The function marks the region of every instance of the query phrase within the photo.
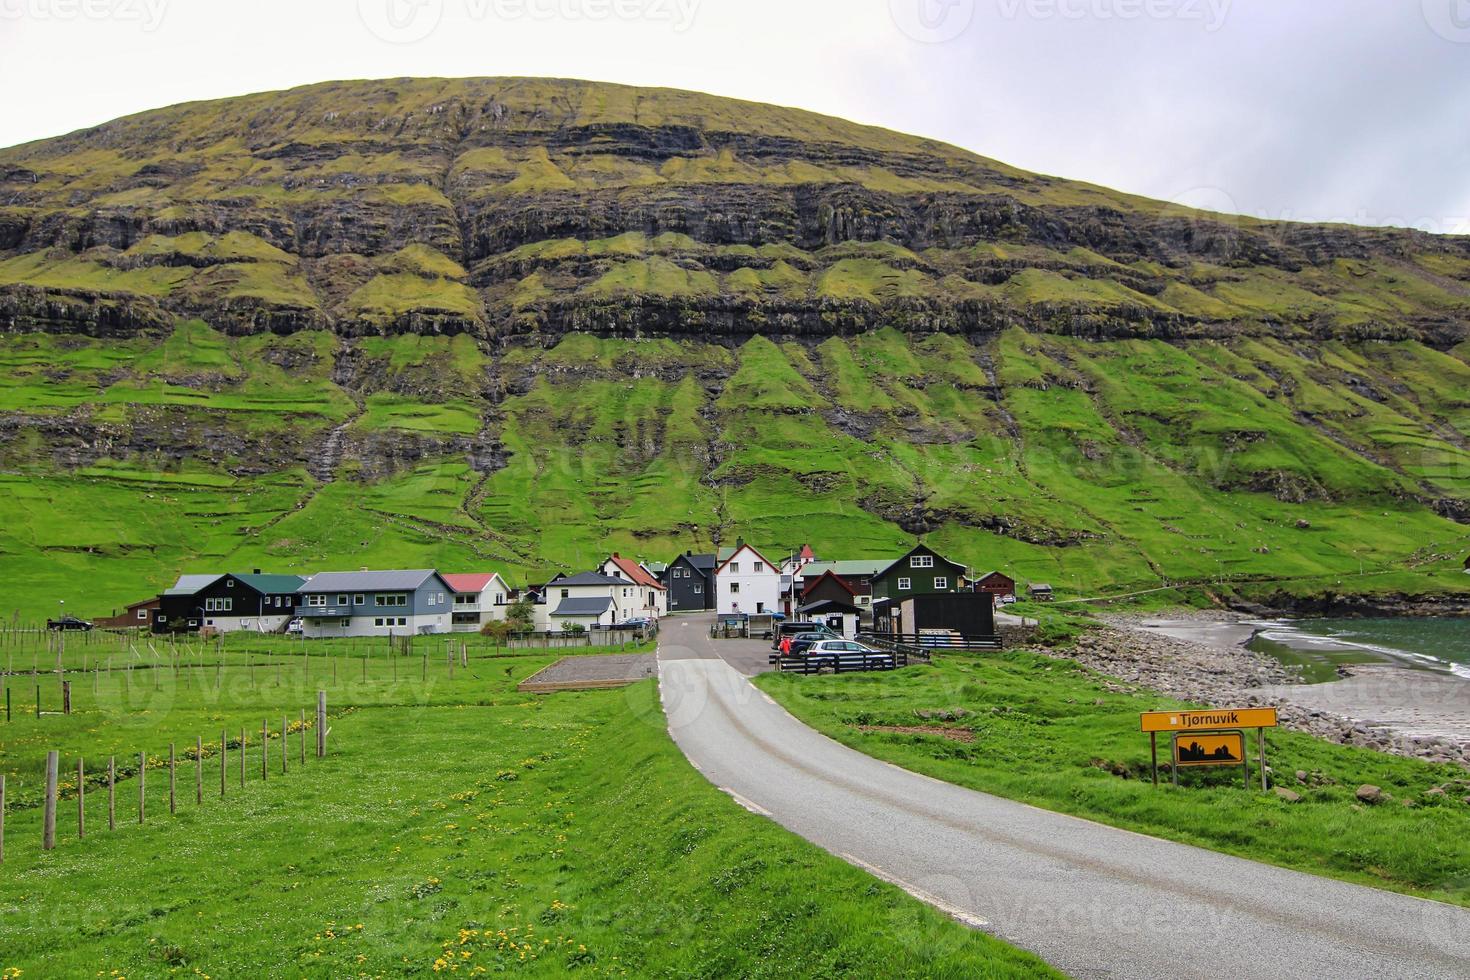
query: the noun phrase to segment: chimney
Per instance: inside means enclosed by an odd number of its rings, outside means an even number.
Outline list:
[[[686,550],[685,555],[687,557],[692,557],[692,550]]]
[[[253,570],[253,574],[258,575],[262,574],[262,570],[260,568],[256,568],[254,569]]]
[[[735,544],[735,548],[738,552],[738,550],[744,547],[745,543],[742,535],[737,537]]]
[[[612,553],[612,557],[616,559],[621,558],[620,553],[616,551]]]

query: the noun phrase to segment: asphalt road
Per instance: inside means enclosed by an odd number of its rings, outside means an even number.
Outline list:
[[[1463,978],[1470,977],[1470,911],[1299,873],[1095,824],[965,789],[912,773],[841,746],[798,722],[747,681],[747,675],[763,669],[766,643],[708,640],[704,619],[667,622],[660,639],[660,686],[672,737],[708,779],[748,808],[972,925],[1035,953],[1074,977],[1178,978]]]

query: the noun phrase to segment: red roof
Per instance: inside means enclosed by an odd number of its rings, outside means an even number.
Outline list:
[[[803,544],[798,555],[799,558],[808,561],[815,559],[815,554],[808,544]]]
[[[630,559],[614,554],[609,558],[623,574],[627,578],[634,583],[642,586],[661,589],[665,588],[660,582],[638,563]]]
[[[495,573],[473,573],[471,574],[443,574],[442,577],[457,594],[481,593],[491,581],[499,576]]]

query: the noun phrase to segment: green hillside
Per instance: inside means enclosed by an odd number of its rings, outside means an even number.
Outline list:
[[[891,553],[918,535],[975,567],[1002,566],[1076,596],[1118,593],[1178,583],[1254,596],[1360,593],[1415,596],[1470,592],[1470,242],[1406,231],[1266,223],[1192,212],[1069,181],[1028,174],[941,144],[802,112],[685,93],[550,79],[351,81],[164,109],[0,153],[0,476],[10,519],[0,524],[0,568],[22,617],[48,613],[60,597],[97,613],[149,593],[184,569],[267,567],[283,571],[376,565],[507,568],[514,579],[593,562],[612,549],[653,558],[743,535],[762,546],[810,544],[828,557]]]

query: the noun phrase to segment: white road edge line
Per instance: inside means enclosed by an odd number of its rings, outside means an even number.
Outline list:
[[[757,815],[769,818],[773,816],[771,812],[757,804],[728,787],[719,787],[720,790],[728,795],[738,804],[748,811]]]
[[[954,905],[846,852],[841,852],[837,855],[849,863],[884,881],[896,886],[920,901],[930,905],[956,921],[975,929],[988,929],[990,925],[989,921]]]

